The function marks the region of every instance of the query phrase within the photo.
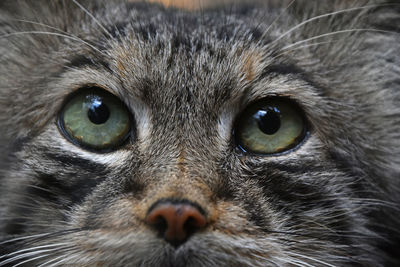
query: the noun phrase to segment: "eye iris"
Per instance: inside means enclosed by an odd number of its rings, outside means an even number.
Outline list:
[[[93,87],[83,88],[75,92],[71,95],[61,111],[58,120],[58,125],[61,132],[66,138],[75,144],[91,150],[102,152],[115,149],[125,141],[130,136],[131,124],[131,120],[128,109],[116,96],[100,88]]]
[[[259,129],[264,133],[268,135],[272,135],[276,133],[280,128],[281,124],[280,115],[279,109],[270,107],[265,110],[258,110],[255,114],[254,116],[257,122]]]
[[[277,155],[283,152],[288,151],[300,145],[308,134],[306,121],[300,107],[294,102],[283,97],[270,97],[258,101],[249,105],[242,113],[238,119],[235,126],[235,137],[239,148],[245,152],[264,155]]]
[[[102,124],[106,122],[109,118],[110,116],[110,112],[108,108],[103,102],[101,98],[97,96],[92,96],[90,100],[90,104],[87,115],[90,121],[95,124]]]

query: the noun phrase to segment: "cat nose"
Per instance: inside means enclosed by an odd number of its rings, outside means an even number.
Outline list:
[[[165,240],[176,247],[184,243],[192,234],[206,226],[207,222],[204,212],[198,205],[187,201],[159,201],[150,208],[145,219],[146,223],[156,229]]]

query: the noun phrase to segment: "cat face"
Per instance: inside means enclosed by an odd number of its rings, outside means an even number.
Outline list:
[[[148,266],[300,266],[386,265],[398,263],[399,233],[399,149],[399,59],[398,5],[336,1],[330,4],[310,1],[231,4],[195,11],[176,9],[148,3],[53,1],[34,6],[29,2],[1,2],[1,33],[0,100],[3,149],[0,196],[0,265],[10,264]]]

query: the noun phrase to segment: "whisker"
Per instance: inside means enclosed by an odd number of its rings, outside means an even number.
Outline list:
[[[284,9],[271,23],[267,28],[263,34],[263,36],[266,36],[269,32],[269,31],[272,27],[278,20],[282,15],[286,13],[289,8],[293,5],[296,0],[292,0]]]
[[[290,264],[301,267],[307,266],[310,267],[314,267],[316,266],[307,263],[298,259],[289,259],[289,261],[285,259],[284,261]]]
[[[35,21],[26,20],[22,19],[10,19],[10,21],[14,21],[26,23],[30,24],[44,27],[57,31],[61,33],[67,34],[74,37],[78,37],[71,34],[56,27],[54,27],[50,25],[43,23]]]
[[[50,254],[44,254],[46,255],[42,255],[26,260],[21,262],[17,264],[13,265],[13,267],[19,266],[32,261],[42,258],[50,256]]]
[[[331,267],[335,267],[336,266],[325,262],[321,260],[319,260],[309,256],[307,256],[300,254],[288,251],[286,253],[290,255],[299,257],[313,261],[317,263],[319,263],[323,265]]]
[[[306,234],[298,233],[298,231],[303,231],[301,230],[294,229],[290,231],[287,231],[263,230],[271,234],[294,236],[305,238],[310,240],[326,242],[326,239],[322,238],[323,237],[348,237],[362,239],[376,239],[377,237],[366,234],[350,231],[347,232],[343,231],[335,231],[332,229],[326,229],[330,231],[328,232],[323,233],[323,236],[318,236],[311,234]],[[278,239],[297,243],[301,243],[301,241],[282,239]],[[316,229],[320,230],[320,227]],[[309,222],[313,222],[315,221],[311,221]]]
[[[30,183],[27,187],[40,190],[46,192],[53,194],[55,193],[52,191],[52,190],[41,187],[36,185],[31,184]]]
[[[48,265],[51,263],[57,261],[62,258],[66,258],[66,255],[64,254],[63,255],[53,258],[39,265],[38,267],[50,266],[54,266],[58,264],[57,262],[51,265]],[[62,250],[63,253],[66,252],[68,252],[68,249],[64,250]],[[73,248],[75,247],[70,247]]]
[[[344,33],[363,32],[378,32],[396,34],[396,32],[383,30],[375,29],[348,29],[344,30],[341,30],[327,33],[316,36],[311,37],[294,43],[286,46],[281,49],[284,50],[285,50],[300,44],[304,43],[321,38],[333,35],[336,35]]]
[[[107,55],[101,51],[97,48],[89,43],[79,38],[71,36],[64,34],[52,32],[36,31],[23,31],[21,32],[17,32],[0,35],[0,38],[5,38],[13,36],[21,35],[26,34],[51,35],[65,38],[80,42],[88,46],[94,50],[105,56]]]
[[[43,233],[45,234],[40,234],[28,236],[20,237],[8,240],[7,240],[0,242],[0,245],[4,245],[9,243],[16,242],[23,240],[36,238],[45,237],[51,234],[49,233]]]
[[[13,225],[18,226],[26,226],[35,227],[40,228],[38,227],[44,228],[48,228],[53,227],[56,225],[62,227],[67,225],[66,223],[60,220],[56,221],[53,222],[55,223],[51,223],[44,221],[38,221],[34,223],[30,222],[29,223],[29,218],[26,219],[22,217],[17,217],[15,218],[8,218],[9,221],[14,219],[17,220],[17,221],[13,221]],[[19,220],[27,220],[25,221],[18,221]],[[57,223],[59,224],[56,224]]]
[[[262,256],[252,253],[251,255],[256,258],[261,260],[266,263],[267,262],[274,265],[275,266],[279,266],[278,264],[274,262],[270,259],[269,259],[264,256]]]
[[[70,253],[66,255],[63,256],[66,257],[48,266],[50,267],[57,266],[61,264],[62,263],[76,259],[79,255],[73,254],[74,253]],[[76,252],[76,250],[72,250],[72,252]]]
[[[33,250],[46,248],[57,247],[65,245],[68,245],[68,243],[59,243],[57,244],[53,244],[40,246],[28,248],[20,250],[7,254],[0,256],[0,259],[6,257],[8,257],[16,255],[21,253],[28,252]]]
[[[44,250],[35,251],[31,252],[27,252],[20,255],[18,255],[0,262],[0,266],[4,266],[5,265],[16,261],[22,259],[33,256],[40,254],[54,251],[60,249],[47,249],[49,250],[44,249]]]
[[[333,12],[320,15],[310,18],[298,24],[279,36],[279,37],[272,42],[271,41],[270,45],[274,44],[297,29],[303,26],[304,25],[319,19],[344,13],[349,12],[366,9],[379,7],[385,5],[366,5],[366,6],[351,8],[346,9]]]
[[[6,240],[0,243],[0,245],[4,245],[12,243],[16,243],[16,246],[22,246],[22,245],[26,246],[30,244],[34,244],[44,240],[52,238],[70,233],[75,233],[80,232],[85,230],[82,228],[77,228],[75,229],[71,229],[53,232],[37,235],[21,237],[8,240]]]
[[[61,28],[54,27],[50,25],[43,23],[35,21],[26,20],[20,19],[10,19],[10,21],[14,21],[26,23],[34,25],[36,25],[48,28],[54,30],[58,32],[69,36],[75,38],[80,41],[86,44],[89,44],[81,38],[75,35],[60,29]],[[33,188],[33,185],[32,186]]]
[[[338,42],[337,40],[333,41],[327,41],[311,43],[311,44],[300,45],[297,47],[290,49],[286,50],[282,50],[285,52],[275,55],[271,60],[271,62],[274,62],[274,60],[282,56],[286,55],[290,53],[298,50],[315,46],[325,45],[326,44],[330,44]]]
[[[75,4],[93,20],[112,40],[113,38],[113,37],[109,31],[100,23],[100,21],[95,18],[93,14],[92,14],[76,0],[72,0]]]

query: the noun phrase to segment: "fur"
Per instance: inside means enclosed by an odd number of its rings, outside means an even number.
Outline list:
[[[400,58],[400,8],[398,4],[382,1],[285,1],[245,2],[181,9],[154,3],[111,1],[4,1],[0,1],[0,123],[1,127],[0,228],[0,265],[21,265],[194,266],[392,266],[400,264]],[[110,91],[123,101],[134,118],[134,128],[128,142],[112,152],[98,153],[81,148],[64,138],[56,123],[60,110],[69,94],[87,85],[97,85]],[[308,139],[297,149],[281,155],[263,156],[243,152],[236,146],[234,130],[236,119],[249,104],[269,96],[289,97],[301,107],[310,126]],[[158,199],[187,199],[198,204],[206,213],[208,225],[178,248],[172,247],[143,222],[147,211]]]

